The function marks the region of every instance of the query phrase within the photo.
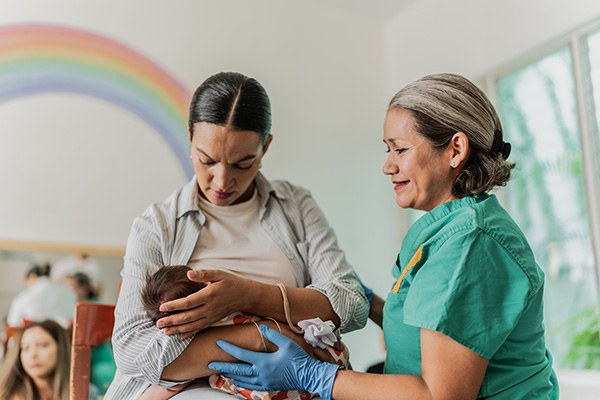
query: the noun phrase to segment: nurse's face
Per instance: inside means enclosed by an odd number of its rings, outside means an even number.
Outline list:
[[[191,141],[191,157],[200,193],[207,200],[211,203],[218,206],[226,206],[243,202],[251,199],[254,189],[254,179],[258,171],[261,160],[267,150],[272,138],[271,135],[263,149],[261,141],[261,135],[252,131],[234,130],[221,126],[205,122],[197,122],[193,128],[193,137]]]
[[[397,203],[401,207],[429,211],[441,204],[456,199],[452,194],[452,186],[455,176],[455,171],[450,165],[453,156],[451,148],[443,149],[434,149],[429,141],[415,131],[413,127],[413,119],[409,111],[396,108],[388,111],[384,124],[384,141],[390,153],[383,167],[383,173],[391,176]]]
[[[26,373],[31,377],[35,379],[49,378],[55,371],[58,359],[58,347],[52,336],[43,328],[37,326],[28,329],[24,332],[21,341],[21,345],[20,360]]]

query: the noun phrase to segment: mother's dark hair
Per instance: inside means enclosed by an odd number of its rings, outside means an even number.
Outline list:
[[[463,132],[469,140],[469,154],[464,166],[455,181],[452,190],[453,194],[459,198],[483,194],[498,186],[504,186],[508,181],[515,164],[506,161],[503,155],[492,150],[496,130],[502,135],[502,126],[495,109],[485,94],[469,80],[459,75],[451,74],[437,74],[426,76],[406,86],[395,95],[390,102],[389,108],[401,108],[409,111],[413,118],[415,131],[424,137],[436,148],[445,148],[456,132]]]
[[[193,136],[194,124],[198,122],[206,122],[230,128],[236,130],[244,130],[256,132],[261,135],[263,147],[265,145],[270,134],[271,126],[271,114],[269,97],[260,83],[254,79],[235,72],[222,72],[207,78],[196,90],[190,103],[188,126],[191,140]]]

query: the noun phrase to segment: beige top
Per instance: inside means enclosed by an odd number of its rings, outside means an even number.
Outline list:
[[[283,252],[260,225],[259,218],[261,203],[256,189],[251,199],[245,202],[223,207],[214,205],[203,198],[199,198],[199,207],[207,218],[188,264],[193,269],[219,269],[261,282],[271,284],[282,283],[288,287],[298,287],[291,265]]]

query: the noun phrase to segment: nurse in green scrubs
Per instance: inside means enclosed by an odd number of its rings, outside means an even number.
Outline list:
[[[344,370],[309,357],[294,343],[264,326],[260,332],[280,348],[274,353],[254,353],[220,341],[219,346],[245,364],[212,363],[210,367],[236,379],[241,387],[268,389],[304,389],[328,399],[542,399],[558,399],[558,386],[552,366],[552,358],[545,345],[543,318],[543,298],[544,276],[523,233],[490,191],[507,183],[514,164],[509,162],[510,144],[504,142],[501,123],[493,106],[482,91],[464,77],[451,74],[438,74],[424,77],[405,87],[391,100],[384,124],[384,142],[389,152],[382,171],[390,176],[398,206],[427,211],[408,231],[393,270],[395,280],[384,304],[377,296],[373,299],[371,313],[374,320],[382,320],[387,353],[384,376]]]

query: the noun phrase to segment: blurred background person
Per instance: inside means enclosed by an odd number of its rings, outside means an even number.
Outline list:
[[[65,328],[69,328],[72,322],[74,315],[74,309],[77,301],[74,292],[70,290],[65,290],[65,287],[54,282],[50,278],[51,265],[47,264],[42,266],[36,265],[27,272],[25,280],[25,285],[26,289],[17,295],[12,301],[7,318],[8,325],[13,326],[24,326],[27,322],[42,321],[48,319],[54,320],[60,324]]]
[[[95,291],[96,297],[98,297],[101,293],[101,282],[102,278],[100,265],[96,260],[85,253],[79,252],[56,261],[52,269],[51,277],[55,282],[63,284],[66,283],[68,277],[73,276],[78,273],[82,273],[88,276]]]
[[[15,337],[16,345],[11,347],[8,351],[0,369],[0,399],[7,400],[68,400],[70,357],[69,335],[59,324],[53,321],[48,320],[41,322],[36,322],[28,325],[18,332]],[[97,399],[97,393],[91,393],[94,397],[89,398],[93,400]]]
[[[81,272],[76,273],[71,275],[66,276],[65,284],[72,289],[75,294],[76,298],[78,302],[83,301],[99,301],[98,294],[94,286],[90,277],[86,274]]]

